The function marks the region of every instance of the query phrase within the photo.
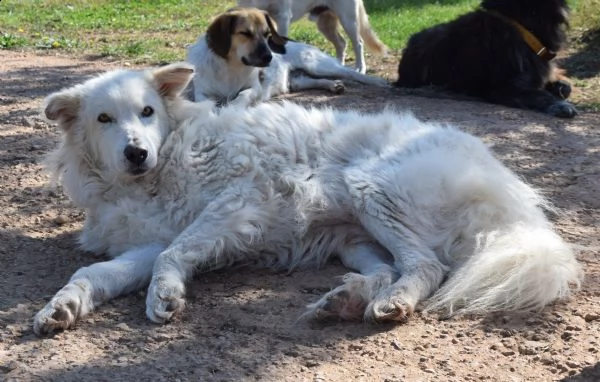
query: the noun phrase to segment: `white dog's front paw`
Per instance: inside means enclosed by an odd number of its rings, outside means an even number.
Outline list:
[[[91,302],[86,296],[85,287],[76,283],[72,283],[67,285],[58,292],[46,306],[35,315],[33,323],[33,330],[39,336],[50,333],[56,330],[63,330],[73,327],[76,321],[81,317],[93,309]]]
[[[149,287],[146,302],[146,313],[149,319],[157,323],[164,323],[172,319],[174,315],[181,313],[185,307],[185,301],[184,296],[185,290],[183,282],[179,280],[173,280],[167,277],[158,276],[160,277],[153,277]]]

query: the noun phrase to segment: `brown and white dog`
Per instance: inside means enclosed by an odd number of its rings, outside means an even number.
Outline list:
[[[244,6],[253,6],[267,11],[278,22],[280,33],[284,36],[288,36],[289,27],[290,23],[299,19],[309,12],[311,20],[315,21],[319,30],[335,47],[337,59],[344,65],[346,41],[340,33],[339,28],[340,23],[351,41],[356,58],[356,69],[362,73],[366,73],[366,65],[364,57],[363,41],[371,51],[377,54],[383,54],[387,53],[387,47],[381,42],[372,29],[362,0],[238,0],[238,4]]]
[[[275,23],[267,12],[252,8],[234,8],[214,18],[205,34],[188,48],[187,61],[196,67],[193,82],[193,97],[196,102],[206,99],[212,99],[218,102],[227,103],[235,99],[235,103],[251,104],[265,100],[277,95],[300,90],[318,88],[337,93],[343,92],[345,86],[339,79],[347,79],[371,85],[387,86],[387,82],[383,79],[362,74],[342,65],[334,58],[312,46],[289,40],[279,35]]]

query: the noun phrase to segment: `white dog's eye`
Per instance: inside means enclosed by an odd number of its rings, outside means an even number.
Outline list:
[[[141,117],[147,117],[151,116],[154,112],[153,108],[149,106],[146,106],[142,111],[141,115],[143,116]]]
[[[112,118],[108,115],[105,113],[101,113],[100,115],[99,113],[97,120],[101,123],[107,123],[112,122]]]

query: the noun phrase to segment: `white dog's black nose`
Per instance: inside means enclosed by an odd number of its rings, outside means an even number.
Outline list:
[[[141,165],[146,159],[148,155],[148,151],[145,149],[131,145],[127,145],[124,151],[124,154],[128,161],[136,165]]]

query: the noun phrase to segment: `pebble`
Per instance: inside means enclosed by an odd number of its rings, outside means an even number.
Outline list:
[[[0,364],[0,371],[6,373],[8,373],[13,370],[17,369],[19,365],[18,364],[16,361],[8,361],[10,362]]]
[[[164,333],[158,333],[156,334],[151,335],[151,336],[152,339],[158,342],[167,341],[171,340],[172,338],[173,337],[169,335]]]
[[[567,366],[574,369],[575,368],[579,368],[580,366],[580,364],[576,362],[571,360],[567,360],[565,363]]]
[[[392,348],[393,346],[396,350],[400,350],[402,349],[401,344],[399,341],[395,340],[391,341]]]
[[[587,322],[591,322],[599,319],[599,315],[595,313],[589,313],[584,316],[584,320]]]
[[[551,365],[555,364],[555,360],[550,356],[549,355],[545,355],[540,358],[540,362],[545,365]]]
[[[573,333],[571,332],[564,332],[561,336],[561,337],[564,341],[568,341],[568,340],[572,339],[573,335]]]
[[[116,327],[116,328],[121,330],[126,331],[130,330],[130,327],[125,323],[120,323],[114,326]]]
[[[54,220],[55,223],[59,225],[63,225],[69,222],[69,218],[67,216],[63,215],[58,215]]]
[[[519,344],[518,349],[520,354],[527,355],[533,355],[537,354],[542,351],[548,349],[549,345],[547,342],[533,341],[524,341],[523,343]]]
[[[21,124],[25,127],[32,127],[34,126],[34,122],[29,118],[23,117],[21,120]]]

